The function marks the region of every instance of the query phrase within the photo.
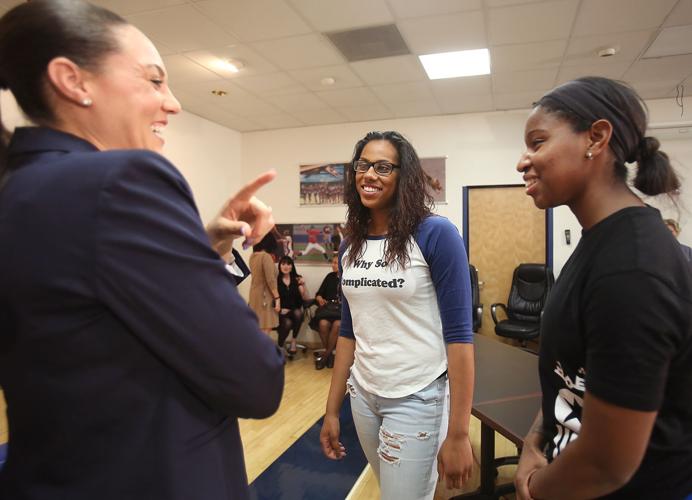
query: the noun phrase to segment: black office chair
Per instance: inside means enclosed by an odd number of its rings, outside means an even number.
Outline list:
[[[469,269],[471,285],[472,303],[472,329],[474,333],[478,331],[482,324],[482,320],[483,306],[480,302],[479,282],[477,269],[473,265],[469,264]]]
[[[514,271],[512,282],[507,304],[496,303],[491,305],[491,315],[495,324],[495,333],[500,336],[517,340],[525,347],[527,341],[535,339],[539,336],[541,316],[546,299],[554,282],[552,270],[544,264],[520,264]],[[496,312],[498,308],[502,309],[508,319],[498,320]]]

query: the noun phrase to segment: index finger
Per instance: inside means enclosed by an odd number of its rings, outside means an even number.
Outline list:
[[[277,174],[276,170],[272,169],[257,177],[249,183],[242,187],[235,195],[235,199],[240,200],[249,200],[259,189],[273,180]]]

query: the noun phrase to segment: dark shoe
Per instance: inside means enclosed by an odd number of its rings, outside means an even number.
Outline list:
[[[288,349],[288,354],[292,357],[296,355],[297,353],[297,349],[295,348],[291,348],[293,349]]]
[[[329,354],[327,357],[326,366],[329,368],[333,368],[334,364],[335,356],[334,354]]]
[[[320,370],[324,369],[327,365],[327,361],[328,357],[326,356],[320,356],[322,357],[317,357],[315,360],[315,368],[316,370]]]

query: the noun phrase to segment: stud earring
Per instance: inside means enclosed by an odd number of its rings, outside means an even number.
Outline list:
[[[592,160],[593,158],[593,153],[591,151],[587,151],[585,156],[588,160]]]
[[[92,99],[87,97],[82,100],[81,103],[83,106],[87,107],[91,106],[93,102]]]

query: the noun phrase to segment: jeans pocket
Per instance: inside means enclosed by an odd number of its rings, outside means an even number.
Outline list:
[[[426,387],[403,398],[404,399],[423,403],[427,405],[438,404],[442,404],[445,394],[445,379],[436,379]]]
[[[347,389],[349,394],[351,398],[355,398],[357,397],[357,393],[355,385],[352,376],[349,376],[349,377],[346,382]]]

